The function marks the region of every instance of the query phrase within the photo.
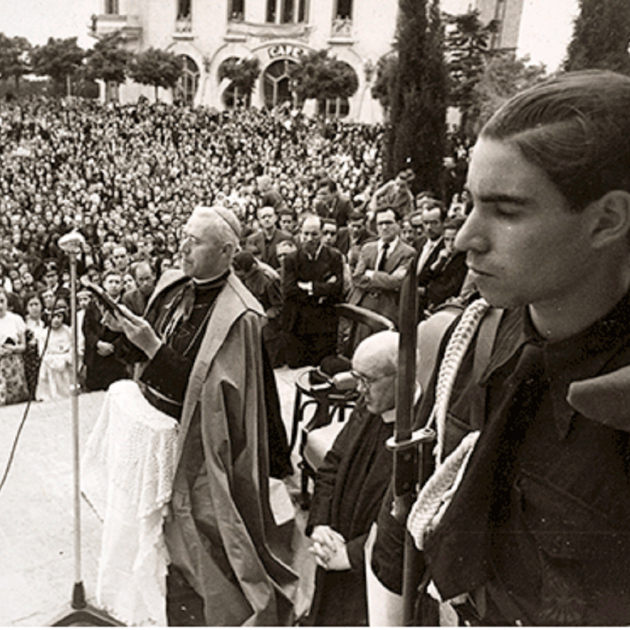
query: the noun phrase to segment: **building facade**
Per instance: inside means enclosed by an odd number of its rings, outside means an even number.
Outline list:
[[[222,64],[231,59],[258,58],[261,72],[251,98],[251,105],[261,108],[294,102],[287,70],[306,53],[325,49],[332,56],[349,65],[357,77],[359,89],[347,102],[328,102],[321,104],[333,115],[347,116],[350,121],[377,122],[382,116],[380,105],[370,96],[377,60],[393,48],[398,0],[219,0],[212,2],[205,0],[100,0],[99,13],[93,17],[92,32],[97,38],[116,30],[122,33],[129,49],[138,52],[154,47],[170,51],[182,57],[185,70],[174,96],[192,104],[213,107],[219,110],[232,107],[236,95],[229,79],[220,80]],[[155,89],[129,82],[120,87],[119,97],[122,102],[134,101],[142,94],[152,99]],[[170,91],[160,90],[159,99],[168,102],[172,96]]]
[[[138,52],[154,47],[173,52],[183,59],[184,73],[174,94],[175,98],[194,105],[203,105],[221,110],[232,107],[239,97],[229,79],[221,79],[222,65],[234,60],[258,58],[261,72],[251,97],[250,105],[269,108],[286,103],[295,104],[288,71],[305,53],[327,49],[329,55],[347,64],[356,75],[359,90],[349,99],[319,102],[328,115],[341,116],[353,121],[377,122],[382,119],[381,105],[370,96],[377,61],[393,48],[399,0],[98,0],[99,6],[92,20],[91,31],[96,38],[114,31],[121,31],[129,49]],[[442,9],[451,13],[464,12],[472,5],[480,11],[482,22],[499,19],[500,27],[492,47],[516,47],[523,0],[444,0]],[[135,101],[141,94],[153,99],[154,88],[129,82],[119,87],[117,96],[123,102]],[[174,97],[171,91],[160,90],[159,99],[167,102]]]

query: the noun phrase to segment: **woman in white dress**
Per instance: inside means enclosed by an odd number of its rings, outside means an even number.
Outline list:
[[[71,329],[65,322],[68,311],[68,307],[65,301],[60,299],[50,317],[50,332],[47,345],[42,356],[36,395],[37,400],[52,400],[71,397],[72,372],[72,334]]]
[[[0,405],[4,405],[26,401],[29,397],[23,362],[23,356],[26,346],[25,338],[26,324],[21,316],[8,310],[8,301],[6,289],[2,287],[0,291]]]

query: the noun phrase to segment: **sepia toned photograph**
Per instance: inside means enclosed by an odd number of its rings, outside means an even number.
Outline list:
[[[93,626],[377,626],[625,626],[630,619],[630,0],[0,0],[0,627]]]

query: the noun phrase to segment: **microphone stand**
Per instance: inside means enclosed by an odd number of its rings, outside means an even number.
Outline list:
[[[81,506],[79,416],[78,395],[79,397],[78,368],[77,289],[77,256],[83,250],[84,238],[76,229],[59,238],[59,247],[68,254],[70,265],[70,303],[71,307],[72,349],[73,364],[71,386],[71,401],[73,436],[74,508],[74,537],[75,581],[72,594],[71,605],[72,610],[62,615],[51,624],[51,626],[119,626],[123,625],[104,612],[99,610],[87,603],[82,577],[81,538]]]

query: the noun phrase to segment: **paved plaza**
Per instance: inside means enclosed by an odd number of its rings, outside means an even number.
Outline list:
[[[33,403],[23,427],[13,462],[6,482],[0,493],[0,626],[46,626],[71,610],[70,605],[73,587],[75,583],[72,430],[71,400]],[[81,506],[81,573],[88,601],[92,604],[96,583],[102,524],[90,506],[83,500]],[[0,407],[0,475],[4,471],[27,404]],[[296,508],[296,518],[300,532],[296,537],[296,547],[301,557],[298,563],[302,577],[297,606],[299,613],[307,603],[312,584],[313,565],[305,550],[305,543],[302,534],[305,514]],[[80,444],[84,446],[100,410],[105,394],[100,392],[79,395]],[[291,423],[295,373],[285,368],[275,371],[282,402],[283,417],[288,431]],[[288,481],[290,493],[296,494],[298,486],[298,474]],[[295,451],[292,460],[298,461]]]

